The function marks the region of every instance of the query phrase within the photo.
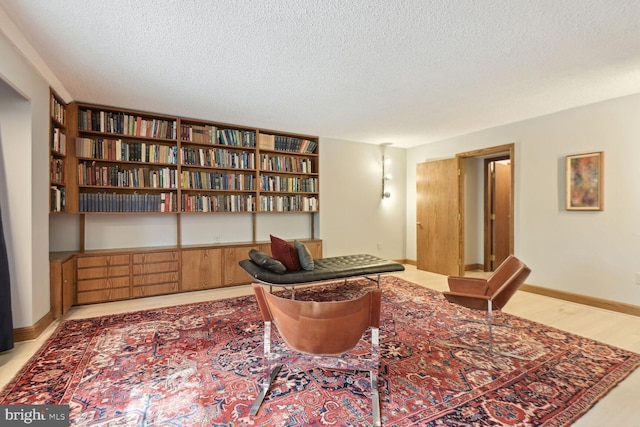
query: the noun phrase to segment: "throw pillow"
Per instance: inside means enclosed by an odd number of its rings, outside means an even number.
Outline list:
[[[271,243],[271,251],[274,258],[282,262],[289,271],[297,271],[301,269],[297,251],[293,245],[280,238],[270,235]]]
[[[280,274],[284,273],[286,270],[286,266],[279,261],[271,257],[265,253],[252,248],[249,252],[249,257],[253,262],[262,267],[272,272]]]
[[[303,243],[298,241],[299,240],[294,240],[294,247],[296,248],[300,263],[301,267],[305,270],[310,271],[314,269],[314,262],[313,257],[310,251],[307,246]]]

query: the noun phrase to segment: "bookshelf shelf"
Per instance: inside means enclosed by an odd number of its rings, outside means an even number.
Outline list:
[[[67,212],[67,174],[68,163],[66,154],[67,150],[67,129],[66,124],[67,106],[61,98],[52,90],[50,90],[50,172],[49,192],[50,198],[49,204],[51,213],[60,213]]]

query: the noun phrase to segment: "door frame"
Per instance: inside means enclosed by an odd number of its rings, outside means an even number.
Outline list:
[[[456,154],[456,157],[460,158],[462,165],[464,159],[472,158],[476,158],[480,159],[504,155],[509,157],[511,164],[511,182],[509,210],[509,252],[514,254],[514,211],[515,199],[514,195],[515,189],[515,143],[512,143],[503,145],[485,148]],[[465,254],[465,228],[464,205],[465,198],[464,189],[464,168],[461,168],[458,181],[459,215],[459,252],[461,260],[459,265],[460,267],[460,274],[463,275],[466,263],[464,258]],[[485,221],[485,236],[487,231]]]

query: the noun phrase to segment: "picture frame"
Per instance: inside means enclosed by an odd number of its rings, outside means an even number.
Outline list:
[[[600,211],[604,209],[603,189],[604,167],[604,152],[594,152],[590,153],[580,154],[566,156],[566,210],[579,211]]]

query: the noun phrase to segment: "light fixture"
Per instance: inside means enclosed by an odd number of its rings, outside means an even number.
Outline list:
[[[391,158],[385,155],[385,150],[386,146],[391,145],[391,143],[381,143],[382,155],[382,199],[389,198],[391,197],[391,193],[387,190],[386,185],[387,181],[390,181],[392,177],[390,174],[386,173],[386,167],[391,164]]]

